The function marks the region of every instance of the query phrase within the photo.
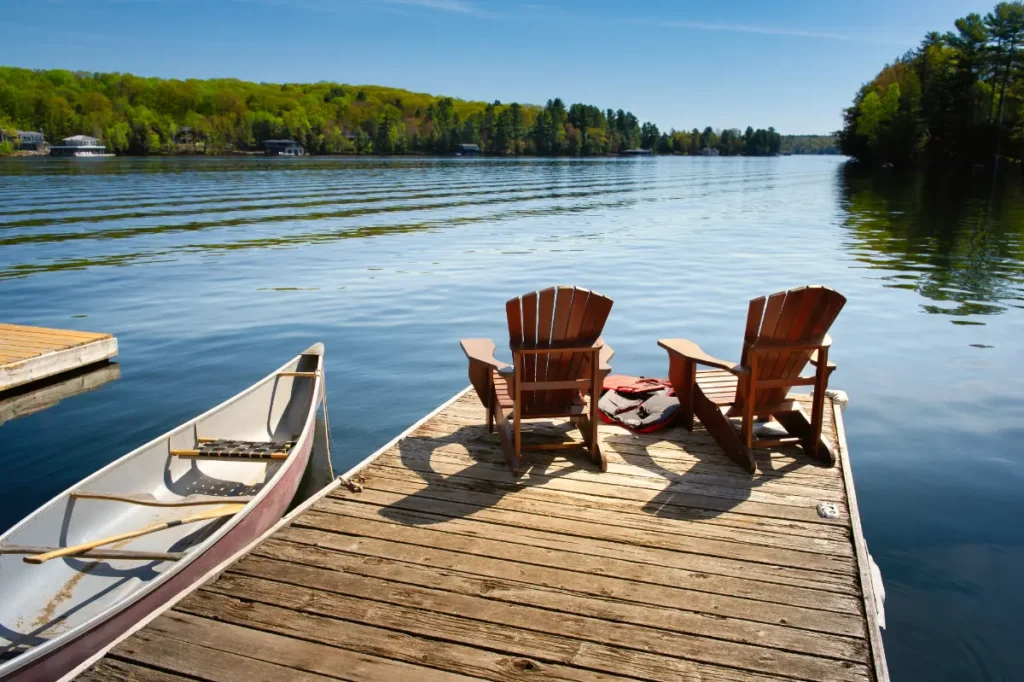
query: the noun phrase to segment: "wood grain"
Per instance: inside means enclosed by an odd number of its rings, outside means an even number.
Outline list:
[[[109,359],[118,354],[117,340],[108,334],[47,329],[0,323],[0,391],[20,386]]]
[[[580,449],[528,454],[520,476],[507,471],[499,435],[488,431],[479,400],[471,390],[396,442],[359,474],[359,493],[340,486],[324,496],[248,554],[113,650],[84,680],[146,679],[149,671],[156,682],[287,679],[669,680],[764,682],[771,680],[884,680],[884,658],[864,587],[863,544],[847,466],[821,467],[793,447],[777,447],[757,454],[758,473],[746,475],[723,454],[698,421],[692,434],[680,428],[641,437],[601,424],[597,435],[609,469],[604,473],[588,458],[580,431],[565,420],[548,421],[523,440],[525,445],[565,440],[579,442]],[[517,304],[521,336],[555,340],[568,325],[586,326],[557,290],[528,302],[531,320]],[[567,376],[567,357],[535,355],[534,377],[557,381]],[[820,519],[814,507],[821,500],[834,501],[843,512],[838,520]],[[826,400],[824,433],[844,444]],[[764,300],[778,317],[783,305]],[[735,383],[719,382],[724,391],[735,390]]]

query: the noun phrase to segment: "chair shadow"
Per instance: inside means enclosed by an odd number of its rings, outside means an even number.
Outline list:
[[[430,525],[471,516],[480,509],[496,506],[505,496],[524,488],[543,487],[549,479],[562,477],[580,470],[599,471],[599,467],[591,461],[582,441],[579,449],[558,450],[556,455],[546,451],[526,451],[519,475],[513,474],[506,463],[497,432],[491,433],[484,424],[461,427],[449,436],[436,436],[410,435],[398,443],[400,460],[405,469],[415,474],[426,486],[382,508],[380,513],[391,520],[409,525]],[[572,440],[568,434],[577,427],[570,424],[556,424],[533,422],[523,425],[534,429],[528,432],[524,427],[524,443],[528,445]],[[458,454],[447,456],[439,448],[452,445],[462,446],[474,463],[452,472]],[[556,468],[552,466],[556,460],[568,461],[571,465]]]
[[[782,464],[766,458],[757,458],[758,472],[748,474],[724,454],[710,453],[705,450],[719,447],[709,435],[698,452],[687,449],[688,454],[698,460],[683,471],[672,470],[660,463],[645,439],[630,434],[631,444],[640,454],[628,453],[629,462],[661,476],[668,480],[668,485],[642,507],[643,511],[652,515],[680,520],[695,520],[713,518],[729,512],[750,499],[750,495],[767,482],[785,480],[781,475],[803,469],[825,467],[822,463],[804,454],[801,447],[787,447],[782,450],[793,457],[794,461]],[[692,438],[704,440],[700,435],[682,431]]]

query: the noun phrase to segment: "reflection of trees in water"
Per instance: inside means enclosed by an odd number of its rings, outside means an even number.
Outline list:
[[[1024,308],[1024,192],[1019,178],[1015,176],[994,181],[987,172],[968,176],[943,173],[910,172],[906,173],[862,169],[846,163],[838,171],[842,205],[846,213],[845,224],[853,241],[847,244],[857,260],[873,268],[895,272],[880,278],[889,282],[883,286],[913,290],[936,303],[921,306],[926,312],[960,317],[1002,313],[1010,306]]]
[[[672,179],[653,181],[649,164],[616,160],[485,159],[465,162],[441,159],[382,161],[328,157],[281,164],[265,157],[250,159],[121,158],[79,165],[109,174],[125,176],[125,182],[113,177],[103,191],[83,196],[62,187],[51,192],[52,201],[2,212],[0,223],[0,254],[7,248],[23,248],[7,259],[0,258],[0,280],[56,271],[173,262],[188,254],[216,255],[232,251],[303,247],[340,241],[618,209],[662,200],[651,188],[675,186]],[[0,184],[7,175],[43,175],[50,164],[4,164],[0,164]],[[181,180],[169,173],[176,168],[180,177],[183,170],[236,171],[203,180],[192,177]],[[80,256],[74,242],[109,243],[110,247],[92,255]],[[302,178],[281,184],[283,189],[261,189],[283,180],[283,169],[305,168]],[[156,169],[168,177],[158,185],[143,177]],[[172,240],[168,248],[153,248],[153,236]],[[350,181],[353,187],[334,188],[329,183]],[[50,169],[63,176],[67,166],[59,164]],[[581,237],[603,238],[611,229]],[[270,165],[275,172],[268,177],[254,171],[267,171]],[[241,182],[251,175],[253,187]],[[144,248],[129,250],[140,242]]]

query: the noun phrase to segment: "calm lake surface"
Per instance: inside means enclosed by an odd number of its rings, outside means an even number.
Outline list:
[[[556,160],[428,159],[0,159],[0,321],[116,333],[122,378],[42,412],[0,425],[0,529],[5,529],[56,493],[143,442],[224,400],[318,340],[325,342],[336,470],[344,471],[468,383],[459,337],[506,338],[503,302],[513,295],[555,284],[576,284],[598,290],[617,301],[603,337],[615,347],[617,372],[664,376],[668,360],[655,339],[685,335],[719,357],[738,357],[747,301],[755,296],[807,283],[830,284],[850,299],[833,329],[834,386],[851,394],[846,423],[866,539],[886,581],[887,656],[893,680],[1017,680],[1024,587],[1018,577],[1024,561],[1024,367],[1020,360],[1024,321],[1024,185],[1020,180],[857,172],[834,157]]]

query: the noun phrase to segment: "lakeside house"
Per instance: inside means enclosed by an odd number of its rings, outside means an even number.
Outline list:
[[[18,130],[16,133],[18,140],[17,149],[24,151],[41,151],[45,149],[47,145],[43,133],[34,131],[24,131]]]
[[[709,147],[705,147],[701,153],[703,156],[707,156],[716,157],[720,156],[720,152],[717,148]]]
[[[176,151],[180,153],[198,153],[206,151],[207,136],[204,132],[195,130],[192,126],[180,126],[174,134],[173,139]]]
[[[481,151],[480,146],[476,144],[466,143],[468,144],[459,144],[456,150],[456,155],[467,156],[475,156],[480,155]]]
[[[647,156],[652,155],[652,150],[648,149],[636,148],[631,149],[623,150],[622,155],[629,156]]]
[[[266,155],[271,156],[275,156],[279,155],[286,156],[301,156],[305,155],[305,150],[303,146],[294,140],[282,139],[280,140],[264,140],[263,145]]]
[[[77,135],[62,139],[62,145],[55,145],[50,147],[50,156],[61,157],[104,156],[111,156],[104,145],[99,144],[99,140],[94,137],[83,135]]]
[[[196,137],[194,129],[189,126],[180,126],[173,137],[175,143],[179,145],[191,145],[195,143]]]

